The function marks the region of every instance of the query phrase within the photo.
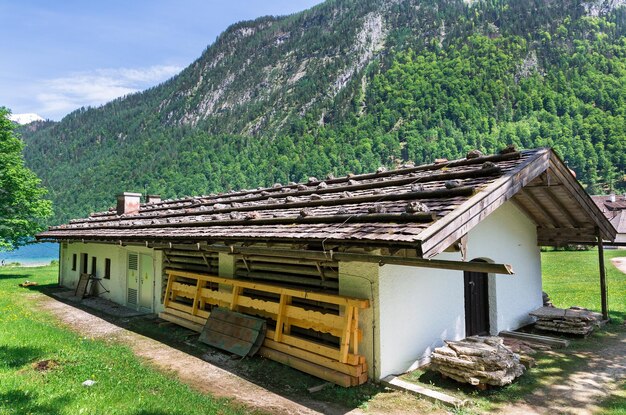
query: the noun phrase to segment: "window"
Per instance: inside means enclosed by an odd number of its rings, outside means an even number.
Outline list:
[[[88,254],[86,253],[82,253],[81,256],[81,272],[83,273],[87,273],[88,271]]]
[[[97,259],[94,255],[94,257],[92,257],[91,268],[91,275],[96,276],[97,270]]]
[[[104,279],[110,279],[111,273],[111,259],[107,258],[105,260],[105,266]]]
[[[73,254],[72,259],[72,270],[75,271],[76,271],[77,267],[77,254]]]

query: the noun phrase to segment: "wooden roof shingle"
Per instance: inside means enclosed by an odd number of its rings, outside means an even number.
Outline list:
[[[563,164],[550,149],[515,151],[508,150],[502,154],[476,157],[475,153],[468,154],[468,158],[418,166],[406,166],[393,170],[380,169],[374,173],[319,180],[311,177],[306,183],[277,184],[271,187],[170,200],[140,205],[136,214],[118,215],[115,209],[91,214],[86,218],[72,220],[66,224],[52,227],[36,236],[44,240],[125,241],[154,241],[323,242],[350,245],[413,247],[425,257],[432,257],[446,248],[501,204],[517,195],[527,186],[533,185],[549,170]],[[596,214],[575,188],[578,184],[572,176],[563,178],[561,168],[558,173],[552,172],[554,185],[568,182],[567,201],[583,205],[588,212],[564,227],[569,228],[600,228],[604,238],[615,237],[609,222],[594,218]],[[557,219],[544,223],[545,212],[535,212],[523,195],[515,203],[541,227],[556,227],[563,224]]]

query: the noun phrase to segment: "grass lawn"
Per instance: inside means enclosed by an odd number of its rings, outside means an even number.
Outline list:
[[[571,306],[580,306],[601,312],[598,259],[597,249],[587,251],[578,251],[574,252],[560,251],[542,253],[542,268],[544,277],[543,284],[544,291],[548,293],[556,307],[567,308]],[[626,317],[626,275],[613,266],[610,260],[616,257],[626,257],[626,250],[605,250],[605,265],[607,274],[608,300],[611,319],[616,323],[622,324]]]
[[[86,339],[54,323],[51,316],[37,312],[33,304],[39,293],[17,286],[25,280],[33,280],[44,286],[56,284],[57,266],[33,268],[0,268],[0,415],[19,414],[122,414],[126,415],[205,414],[238,414],[251,413],[247,409],[227,400],[214,398],[195,392],[171,377],[157,371],[135,357],[129,348],[115,343]],[[49,370],[36,370],[32,364],[45,360],[54,360]],[[93,387],[87,387],[80,385],[89,378],[97,382]]]

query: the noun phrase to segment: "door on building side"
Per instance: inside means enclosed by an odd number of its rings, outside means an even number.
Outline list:
[[[154,266],[152,257],[149,255],[129,252],[128,255],[127,280],[127,306],[136,309],[141,309],[145,311],[153,311],[154,279]]]
[[[154,276],[154,267],[152,258],[150,255],[140,254],[140,267],[139,290],[139,307],[148,311],[152,311],[153,307]]]
[[[488,275],[485,273],[464,271],[465,295],[465,320],[466,336],[479,335],[488,335],[490,330],[489,323],[489,309],[488,286]],[[481,260],[473,260],[473,262],[486,262]]]

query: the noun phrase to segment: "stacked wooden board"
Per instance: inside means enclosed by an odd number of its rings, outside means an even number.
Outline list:
[[[520,362],[520,356],[514,353],[503,344],[503,339],[498,337],[489,337],[473,336],[460,341],[446,341],[446,345],[435,350],[431,357],[431,367],[445,376],[463,383],[468,383],[483,388],[488,385],[501,386],[509,384],[524,373],[525,368]]]
[[[529,314],[537,319],[535,326],[537,329],[554,332],[567,334],[588,335],[597,327],[602,323],[602,315],[583,308],[575,307],[564,309],[553,307],[542,307]]]
[[[368,371],[364,356],[359,355],[358,348],[363,334],[358,327],[359,311],[370,306],[366,300],[254,282],[237,280],[179,270],[167,269],[168,281],[164,302],[165,312],[158,314],[164,319],[199,332],[203,329],[213,307],[221,307],[266,319],[269,327],[259,354],[344,387],[360,385],[368,380]],[[336,345],[320,342],[303,335],[303,330],[310,330],[332,336],[338,340]],[[327,311],[323,308],[311,309],[309,305],[301,305],[297,302],[304,299],[334,306],[338,313]],[[246,292],[264,293],[265,297],[254,297]]]

